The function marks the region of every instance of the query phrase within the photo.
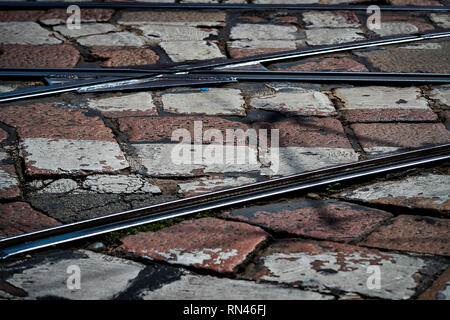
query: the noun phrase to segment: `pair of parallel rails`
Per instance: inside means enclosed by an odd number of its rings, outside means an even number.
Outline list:
[[[255,70],[238,70],[232,68],[259,65],[270,62],[288,60],[323,54],[374,47],[450,37],[450,29],[414,35],[390,37],[332,45],[312,47],[236,59],[211,60],[194,63],[180,63],[161,66],[136,66],[124,68],[76,68],[72,69],[26,68],[0,68],[0,78],[9,79],[44,79],[50,85],[0,94],[0,103],[32,98],[68,92],[98,92],[148,89],[192,85],[209,85],[242,81],[293,81],[412,84],[450,83],[450,75],[441,73],[394,73],[372,72],[299,72]],[[0,259],[35,250],[154,222],[276,197],[290,193],[309,190],[337,182],[352,181],[425,165],[431,165],[450,160],[450,144],[413,150],[308,172],[246,185],[126,211],[6,238],[0,240]],[[74,3],[81,8],[194,9],[219,9],[262,10],[282,9],[297,10],[367,10],[368,6],[316,5],[189,4],[122,3],[114,2],[0,2],[0,9],[66,8]],[[379,6],[381,10],[396,11],[419,11],[448,12],[450,7]]]

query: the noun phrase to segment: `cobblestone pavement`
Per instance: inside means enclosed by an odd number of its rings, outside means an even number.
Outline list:
[[[127,93],[67,94],[0,104],[0,234],[1,238],[161,202],[367,158],[391,152],[450,142],[450,85],[397,86],[361,86],[288,82],[242,82],[206,88],[191,87]],[[351,185],[337,184],[306,194],[165,222],[115,233],[84,242],[0,261],[0,299],[247,299],[450,299],[450,172],[446,164],[436,167],[411,170]],[[441,13],[382,13],[382,29],[369,30],[366,13],[348,11],[144,10],[81,9],[81,29],[68,30],[66,9],[0,11],[0,67],[114,67],[220,58],[234,58],[297,48],[450,28],[450,15]],[[450,72],[450,41],[442,39],[323,55],[265,66],[271,70],[381,71],[386,72]],[[184,129],[195,138],[215,128],[215,137],[226,136],[227,129],[279,130],[279,162],[275,165],[267,149],[245,142],[240,146],[226,145],[227,161],[176,164],[172,157],[179,138],[172,136],[176,129]],[[359,0],[313,0],[303,1],[252,0],[259,4],[289,3],[354,4]],[[38,82],[0,81],[0,92],[43,85]],[[393,5],[444,5],[442,0],[388,0]],[[81,275],[81,289],[68,286],[71,272],[78,269]],[[180,3],[250,3],[244,0],[201,1],[184,0]],[[205,140],[204,147],[217,145],[220,141]],[[246,155],[248,161],[237,161]]]

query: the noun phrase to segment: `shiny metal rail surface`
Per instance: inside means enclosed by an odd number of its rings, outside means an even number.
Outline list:
[[[14,255],[111,232],[167,219],[189,215],[210,210],[222,208],[277,196],[297,191],[302,191],[336,182],[348,181],[364,177],[369,177],[383,173],[444,161],[450,159],[450,144],[414,150],[375,158],[303,173],[209,193],[126,211],[29,233],[6,238],[0,240],[0,258],[4,259]]]

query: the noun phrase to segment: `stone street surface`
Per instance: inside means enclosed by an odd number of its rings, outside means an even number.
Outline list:
[[[226,84],[137,90],[132,92],[70,93],[0,103],[0,239],[160,203],[406,150],[450,143],[450,84],[403,85],[394,83],[367,84],[254,81]],[[44,299],[233,300],[274,300],[405,299],[450,300],[450,172],[447,162],[349,183],[335,183],[319,189],[250,204],[160,222],[0,260],[0,300]],[[81,9],[80,29],[68,29],[66,9],[0,10],[0,67],[49,68],[151,66],[161,70],[171,63],[187,63],[211,59],[232,59],[301,48],[450,29],[450,15],[446,13],[383,11],[379,30],[367,26],[368,15],[364,11],[322,10],[260,10]],[[319,55],[252,66],[253,70],[450,73],[450,39],[445,38]],[[447,1],[433,0],[305,0],[141,1],[148,2],[180,3],[327,4],[446,5]],[[0,93],[46,85],[42,80],[1,79]]]

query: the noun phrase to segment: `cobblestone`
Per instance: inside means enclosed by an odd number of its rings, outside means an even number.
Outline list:
[[[68,38],[76,38],[93,35],[99,34],[103,34],[111,32],[116,32],[121,30],[111,24],[103,23],[84,23],[80,29],[69,29],[66,24],[53,27],[53,31],[54,30],[60,33],[64,36]]]
[[[431,92],[430,97],[431,98],[438,101],[441,104],[449,108],[450,104],[450,86],[448,85],[443,85],[441,86],[437,86],[433,88]]]
[[[427,273],[432,275],[436,274],[436,269],[442,269],[442,264],[426,258],[387,253],[382,253],[376,250],[370,250],[359,247],[329,242],[297,241],[279,241],[271,245],[261,257],[257,259],[255,267],[251,268],[245,278],[288,284],[305,288],[328,289],[355,293],[373,297],[398,300],[411,298],[416,292],[422,279],[426,278]],[[374,273],[369,267],[378,269],[382,276],[379,288],[372,288],[370,276]]]
[[[221,273],[230,273],[236,270],[244,261],[268,236],[262,229],[242,223],[225,221],[213,218],[200,218],[202,219],[184,221],[179,224],[154,232],[147,232],[129,236],[122,239],[122,245],[115,251],[126,251],[142,257],[146,257],[152,260],[161,260],[169,263],[190,266],[202,269],[212,270]]]
[[[171,113],[188,114],[226,115],[234,115],[245,116],[244,103],[245,103],[240,90],[227,88],[209,88],[208,90],[196,89],[167,92],[162,94],[163,110]]]
[[[441,73],[446,73],[450,72],[450,57],[444,53],[450,50],[450,42],[446,41],[436,42],[438,41],[426,41],[419,44],[410,44],[394,47],[373,49],[356,51],[355,54],[366,59],[376,68],[383,72],[418,72]]]
[[[295,40],[299,39],[299,35],[295,26],[287,26],[272,24],[238,24],[231,29],[230,34],[230,39],[235,40],[270,40],[274,39],[281,40]]]
[[[129,66],[140,65],[155,64],[159,60],[159,56],[152,50],[147,48],[115,47],[107,46],[99,46],[97,47],[91,47],[90,50],[91,54],[95,56],[103,59],[107,59],[105,62],[101,63],[101,66],[108,67],[116,67]]]
[[[450,223],[448,219],[440,219],[428,217],[412,216],[401,215],[397,217],[386,225],[381,227],[375,232],[369,235],[367,239],[359,244],[361,245],[392,250],[410,251],[414,252],[450,256],[450,241],[448,238],[447,233],[450,228]]]
[[[354,200],[371,203],[385,204],[418,209],[426,209],[439,210],[444,213],[448,214],[450,210],[449,206],[450,202],[448,189],[450,177],[448,175],[432,174],[423,174],[418,176],[414,176],[398,181],[386,181],[373,184],[348,192],[341,194],[342,198],[348,200]]]
[[[19,182],[13,165],[0,165],[0,199],[5,199],[14,198],[20,196]]]
[[[55,68],[72,68],[77,64],[80,58],[80,53],[72,46],[67,44],[55,45],[32,45],[10,44],[0,45],[1,52],[0,57],[0,67],[21,67],[36,68],[40,67]]]
[[[440,123],[416,123],[412,124],[404,123],[374,123],[368,124],[358,123],[351,126],[365,152],[373,154],[392,152],[405,148],[416,148],[447,143],[450,141],[450,132],[446,130],[445,126]]]
[[[57,39],[49,32],[38,24],[34,22],[0,22],[0,34],[2,34],[2,38],[0,40],[0,44],[26,44],[31,45],[54,44],[59,44],[63,42]]]
[[[93,22],[104,22],[109,21],[114,13],[114,10],[110,9],[92,8],[84,8],[80,10],[80,23]],[[40,16],[39,21],[46,25],[52,25],[65,24],[67,20],[70,15],[66,10],[62,9],[49,9],[44,15]]]
[[[217,36],[219,32],[215,29],[204,29],[190,26],[182,25],[165,25],[146,24],[138,26],[138,29],[142,31],[143,35],[155,43],[159,43],[161,41],[169,41],[173,42],[180,41],[199,41],[204,40],[213,36]]]
[[[378,225],[385,220],[392,216],[389,213],[353,204],[331,200],[330,201],[312,200],[295,200],[259,206],[253,206],[245,208],[228,211],[224,216],[230,218],[260,226],[278,233],[285,233],[292,235],[341,242],[349,242],[361,237],[370,232]]]
[[[83,187],[92,191],[99,193],[133,194],[139,193],[143,193],[160,194],[161,192],[160,188],[156,186],[151,184],[140,176],[134,175],[92,175],[87,177],[83,184]]]
[[[60,251],[35,258],[8,264],[2,271],[2,279],[25,295],[24,299],[38,299],[47,298],[82,300],[98,300],[111,299],[127,289],[133,281],[146,266],[130,261],[83,250],[78,251]],[[70,274],[75,274],[76,270],[72,266],[78,266],[81,276],[80,289],[69,288],[67,284],[76,285],[67,281]]]
[[[338,11],[334,12],[328,11],[309,11],[303,13],[302,16],[307,28],[345,28],[360,27],[361,25],[355,13],[350,11]]]
[[[128,135],[130,142],[179,142],[177,135],[174,135],[177,129],[184,129],[188,131],[191,137],[191,143],[195,138],[195,129],[202,133],[203,141],[204,144],[210,142],[205,135],[207,130],[218,130],[222,135],[224,144],[229,141],[235,143],[233,136],[227,139],[227,130],[231,130],[236,131],[241,130],[245,132],[250,128],[243,123],[224,119],[219,117],[213,116],[196,117],[192,116],[175,117],[171,116],[161,116],[159,117],[148,117],[144,118],[136,117],[125,118],[119,119],[119,127],[120,131]],[[183,140],[184,144],[188,142]],[[220,141],[214,141],[217,143]]]
[[[444,28],[450,28],[450,20],[447,14],[441,14],[431,13],[430,16],[431,20],[439,26],[439,27]]]
[[[7,237],[43,229],[60,225],[60,222],[52,218],[45,215],[38,211],[33,209],[28,203],[22,202],[12,202],[8,203],[0,204],[0,237]]]
[[[119,24],[128,25],[142,25],[146,24],[171,25],[183,25],[200,26],[215,27],[225,25],[226,13],[223,11],[127,11],[122,13],[121,17],[117,20]]]
[[[210,276],[202,276],[185,273],[180,276],[180,279],[164,285],[160,288],[156,288],[153,290],[143,290],[138,296],[144,300],[204,300],[208,300],[212,298],[220,300],[284,300],[329,300],[333,297],[314,292],[288,288],[281,288],[274,285],[266,284],[257,284],[250,281],[234,280],[223,278],[217,278]]]
[[[275,111],[288,114],[288,115],[329,116],[336,115],[336,111],[332,103],[327,96],[327,95],[319,91],[296,88],[287,88],[289,89],[279,90],[275,94],[250,99],[250,107],[266,110]]]
[[[149,175],[154,176],[168,176],[172,175],[183,176],[190,176],[203,175],[207,173],[242,173],[259,172],[261,164],[258,161],[258,156],[256,147],[243,146],[217,145],[210,147],[199,145],[203,149],[199,152],[190,145],[184,144],[143,144],[141,143],[132,145],[136,152],[138,159],[144,167]]]
[[[343,88],[335,90],[336,94],[344,103],[343,109],[344,115],[347,120],[353,122],[398,121],[432,121],[437,120],[437,115],[429,108],[428,103],[424,98],[420,97],[421,93],[419,88],[410,87],[406,88],[399,88],[375,86],[371,87]]]
[[[78,43],[84,46],[129,46],[133,47],[146,45],[143,40],[132,33],[123,31],[124,32],[117,32],[98,35],[93,35],[77,38]]]
[[[306,34],[306,42],[311,46],[332,44],[336,44],[355,41],[366,39],[363,32],[361,29],[353,28],[341,28],[337,29],[327,28],[322,29],[309,29],[305,30]]]
[[[161,43],[160,42],[160,47],[164,50],[173,62],[181,62],[191,60],[204,60],[220,58],[226,58],[220,50],[216,43],[209,41],[166,41]]]
[[[110,117],[119,117],[138,116],[157,115],[157,109],[153,102],[151,93],[147,92],[137,92],[139,93],[125,94],[118,96],[116,95],[111,97],[105,98],[89,99],[87,102],[89,107],[99,111],[104,115]]]

